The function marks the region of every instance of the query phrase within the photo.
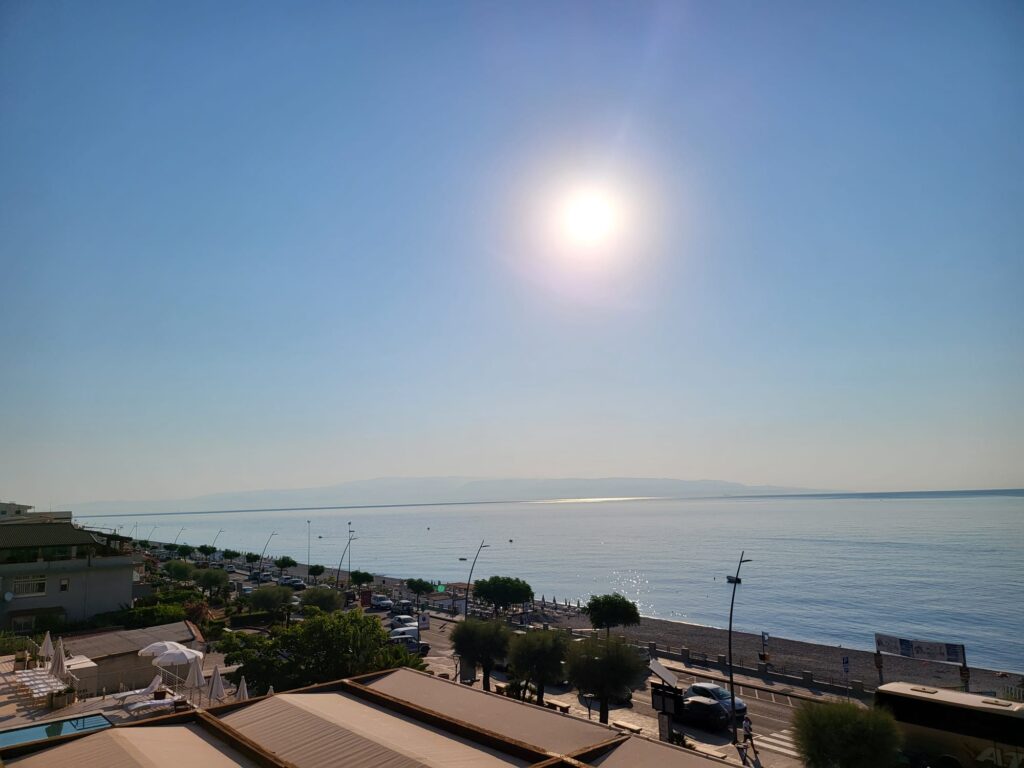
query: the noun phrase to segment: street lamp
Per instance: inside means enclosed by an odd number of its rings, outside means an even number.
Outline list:
[[[349,565],[348,572],[351,576],[352,569],[351,558],[352,551],[351,546],[351,542],[354,540],[353,535],[354,531],[352,528],[352,524],[350,520],[347,525],[348,525],[348,543],[347,550],[348,548]]]
[[[172,543],[175,544],[177,543],[178,539],[183,531],[187,528],[183,527],[182,527]]]
[[[277,532],[272,532],[268,538],[266,543],[260,556],[260,582],[262,582],[263,566],[263,558],[271,540],[274,535],[277,535]]]
[[[310,555],[310,545],[311,541],[310,528],[311,521],[307,519],[307,558],[306,562],[307,574],[306,581],[309,582]]]
[[[473,571],[481,550],[490,546],[485,544],[483,539],[482,540],[471,565],[466,588],[464,617],[468,619],[468,613],[469,593],[471,588]],[[463,560],[466,558],[460,558]]]
[[[159,526],[158,525],[154,525],[148,537],[146,538],[151,542],[152,542],[152,538],[155,531]]]
[[[220,529],[216,535],[215,535],[214,539],[210,545],[215,547],[217,539],[218,539],[220,534],[224,532],[224,529]]]
[[[336,589],[340,587],[340,576],[346,553],[350,553],[351,542],[359,538],[351,536],[352,531],[350,529],[348,541],[339,561],[339,564],[336,576]],[[351,561],[350,563],[350,569],[351,567]],[[351,576],[351,571],[349,573]]]
[[[733,585],[729,616],[728,643],[729,684],[731,704],[730,714],[732,735],[734,744],[738,743],[738,737],[736,721],[735,696],[733,673],[732,635],[733,621],[733,610],[737,585],[742,583],[739,575],[742,564],[752,560],[744,558],[745,551],[741,551],[741,556],[737,568],[735,576],[727,576],[727,582]]]

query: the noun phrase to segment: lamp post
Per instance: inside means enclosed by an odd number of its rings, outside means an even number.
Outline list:
[[[220,529],[216,535],[215,534],[214,540],[210,543],[212,544],[210,545],[215,547],[217,539],[218,539],[220,534],[224,532],[224,529]]]
[[[485,544],[483,539],[482,540],[471,565],[467,582],[465,600],[464,617],[468,619],[468,612],[469,594],[472,583],[472,576],[477,560],[482,549],[491,546]]]
[[[310,527],[311,521],[307,519],[307,554],[306,565],[307,571],[306,582],[308,583],[310,578],[309,576],[309,572],[311,557],[310,553],[311,551],[311,540]]]
[[[339,564],[336,577],[336,589],[340,587],[340,576],[346,553],[350,553],[351,542],[359,538],[351,536],[352,531],[350,529],[348,541],[339,561]],[[350,575],[351,571],[349,571]]]
[[[175,544],[177,543],[178,539],[183,531],[187,528],[183,527],[182,527],[172,543]]]
[[[354,531],[352,528],[352,524],[350,520],[348,523],[348,547],[347,545],[349,561],[348,573],[351,575],[352,570],[351,557],[352,551],[351,546],[351,542],[354,540],[353,535]]]
[[[154,525],[147,539],[148,540],[152,543],[152,539],[153,535],[159,526],[158,525]]]
[[[274,535],[277,535],[277,532],[272,532],[268,538],[266,543],[260,556],[260,561],[259,559],[260,567],[260,583],[262,583],[263,565],[263,559],[268,546],[269,546],[270,541]]]
[[[733,671],[732,635],[733,621],[733,610],[737,585],[742,583],[739,575],[742,564],[752,560],[744,558],[745,551],[741,551],[741,556],[737,568],[735,576],[727,576],[727,582],[733,585],[729,616],[728,646],[729,685],[731,702],[730,713],[732,735],[734,744],[738,743],[735,704],[735,695]]]

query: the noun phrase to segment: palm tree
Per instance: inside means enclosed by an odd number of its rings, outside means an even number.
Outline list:
[[[607,724],[610,699],[638,685],[644,677],[645,664],[634,648],[620,639],[592,637],[582,642],[574,643],[570,649],[567,666],[569,680],[583,693],[588,693],[598,699],[600,707],[600,722]]]
[[[559,632],[549,631],[534,631],[513,638],[509,648],[508,661],[515,674],[527,684],[531,683],[535,686],[537,693],[536,700],[537,704],[543,704],[545,686],[561,682],[564,678],[562,669],[568,645],[566,636]]]
[[[490,691],[490,675],[496,661],[507,655],[511,631],[500,621],[482,621],[474,619],[467,619],[456,626],[451,635],[454,650],[460,656],[463,665],[470,665],[474,668],[478,664],[483,668],[483,687],[485,691]]]

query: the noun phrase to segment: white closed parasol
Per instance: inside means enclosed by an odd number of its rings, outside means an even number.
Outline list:
[[[172,649],[154,658],[153,665],[162,667],[175,666],[191,664],[194,659],[202,660],[205,655],[201,652],[185,647],[178,649]]]
[[[235,695],[236,701],[246,701],[249,697],[246,681],[244,675],[240,679]]]
[[[216,665],[212,674],[208,691],[208,697],[212,706],[214,700],[220,701],[226,698],[226,693],[221,675],[219,669],[219,665]]]
[[[47,631],[40,649],[40,655],[49,660],[54,654],[54,646],[51,637],[50,631]]]
[[[67,676],[67,672],[64,647],[62,638],[59,637],[53,660],[50,667],[50,674],[58,679],[62,680]]]

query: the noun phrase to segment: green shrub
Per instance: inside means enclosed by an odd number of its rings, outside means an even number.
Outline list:
[[[886,768],[899,764],[900,734],[894,719],[886,709],[864,708],[852,703],[816,703],[806,702],[796,713],[793,723],[797,747],[808,768]]]

